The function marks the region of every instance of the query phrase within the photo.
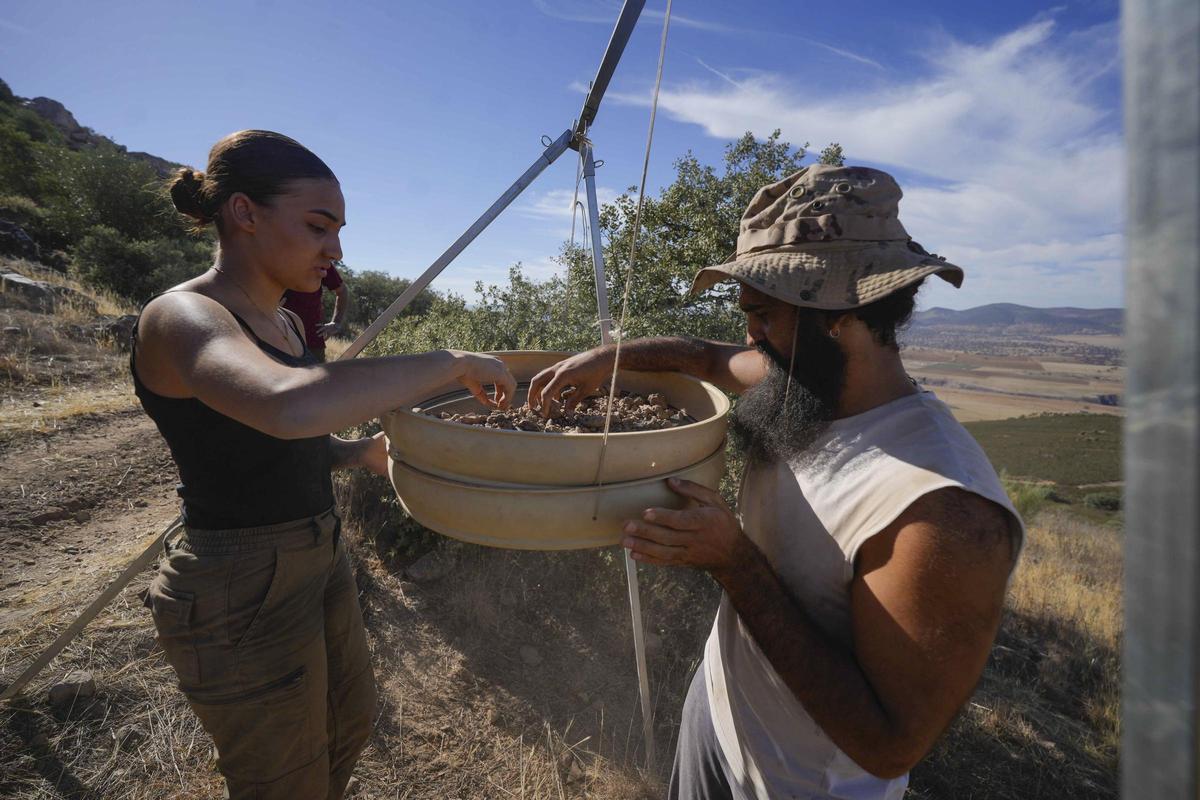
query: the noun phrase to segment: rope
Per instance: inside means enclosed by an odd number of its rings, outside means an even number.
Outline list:
[[[571,269],[575,248],[576,221],[581,204],[578,197],[580,183],[582,179],[584,167],[583,156],[583,148],[580,147],[576,178],[572,203],[572,210],[571,229],[564,280],[563,325],[569,325],[570,289],[570,283]],[[585,219],[583,225],[587,224]]]
[[[602,486],[602,475],[605,462],[616,390],[616,384],[636,258],[637,237],[640,230],[642,212],[658,102],[661,87],[672,1],[668,0],[663,25],[655,84],[637,206],[630,244],[630,253],[623,296],[621,316],[615,332],[616,345],[613,370],[605,418],[600,456],[594,480],[595,485]],[[597,516],[600,492],[597,492],[593,517]]]
[[[664,19],[653,99],[634,227],[631,234],[630,253],[623,296],[620,321],[616,328],[616,345],[613,370],[605,419],[601,450],[594,483],[598,488],[602,483],[601,478],[605,461],[615,395],[621,348],[625,328],[635,264],[637,236],[640,227],[657,106],[662,79],[672,0],[668,0]],[[646,748],[647,770],[654,770],[655,750],[653,734],[653,715],[649,688],[641,608],[637,577],[637,564],[626,549],[624,558],[631,611],[643,728],[643,736]],[[596,491],[593,518],[598,515],[601,491]]]

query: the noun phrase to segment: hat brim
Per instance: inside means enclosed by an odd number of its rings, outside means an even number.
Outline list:
[[[939,257],[911,250],[905,242],[880,242],[876,243],[834,243],[813,247],[780,248],[733,258],[730,262],[701,269],[694,278],[690,293],[699,293],[723,281],[736,280],[789,304],[825,310],[846,310],[869,304],[930,275],[937,275],[958,288],[964,279],[964,269]]]

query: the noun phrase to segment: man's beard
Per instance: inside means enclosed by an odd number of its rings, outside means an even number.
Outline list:
[[[846,358],[839,345],[829,337],[818,316],[801,313],[792,349],[793,363],[764,341],[757,346],[770,360],[767,377],[740,396],[730,418],[730,431],[735,450],[752,462],[793,461],[811,446],[834,418],[844,385]]]

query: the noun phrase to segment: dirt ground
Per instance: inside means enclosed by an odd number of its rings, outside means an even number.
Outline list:
[[[719,595],[708,576],[687,570],[642,568],[641,585],[658,758],[647,770],[622,559],[618,548],[559,553],[501,551],[451,542],[398,521],[395,497],[385,480],[338,476],[339,506],[352,512],[347,530],[381,701],[373,732],[348,796],[358,798],[589,798],[620,800],[663,797],[684,692],[701,652]],[[3,324],[21,330],[0,340],[0,687],[7,685],[177,515],[176,472],[153,424],[133,405],[123,354],[105,343],[87,344],[64,334],[73,319],[8,314]],[[1015,583],[1010,612],[978,693],[929,758],[915,770],[909,796],[926,800],[984,796],[1010,799],[1115,797],[1119,588],[1119,534],[1055,523],[1035,527],[1028,562],[1046,567],[1036,580]],[[179,693],[154,639],[153,626],[137,595],[153,575],[149,569],[133,581],[12,704],[0,707],[0,797],[17,800],[219,798],[223,789],[209,740]],[[72,670],[89,670],[95,677],[96,695],[61,706],[50,703],[47,689]],[[1049,363],[962,362],[967,372],[1015,373],[1038,385]],[[1018,393],[1000,410],[990,386],[975,414],[1029,413]],[[1110,377],[1089,366],[1048,371],[1093,381]],[[1058,553],[1082,542],[1108,543],[1100,554]],[[1096,608],[1109,608],[1096,632]],[[1071,582],[1072,569],[1095,563]],[[927,363],[955,364],[936,353]],[[961,382],[997,379],[985,374]]]
[[[650,634],[652,677],[658,707],[657,746],[668,762],[645,774],[636,682],[621,562],[612,552],[518,553],[442,542],[410,577],[406,569],[421,553],[383,553],[359,531],[348,531],[382,699],[372,742],[363,756],[352,797],[659,797],[661,770],[669,764],[683,681],[691,672],[711,611],[698,610],[691,638]],[[174,466],[152,423],[138,409],[77,419],[48,433],[10,438],[0,449],[0,683],[7,684],[177,513]],[[0,797],[221,797],[207,736],[194,724],[154,643],[152,623],[136,595],[153,574],[148,569],[31,684],[25,697],[11,709],[0,709]],[[46,688],[72,669],[89,669],[96,678],[97,695],[64,712],[48,703]],[[649,579],[643,597],[649,621],[656,615],[655,579]],[[716,598],[700,588],[701,604]]]

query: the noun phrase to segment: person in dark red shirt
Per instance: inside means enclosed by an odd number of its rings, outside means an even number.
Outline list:
[[[325,361],[326,338],[339,334],[343,329],[345,317],[349,311],[350,295],[348,288],[334,266],[330,265],[329,269],[322,281],[322,287],[313,292],[299,292],[288,290],[284,297],[284,307],[298,315],[304,326],[307,348],[322,361]],[[335,301],[332,320],[328,323],[322,323],[323,311],[322,294],[325,287],[335,293]]]

